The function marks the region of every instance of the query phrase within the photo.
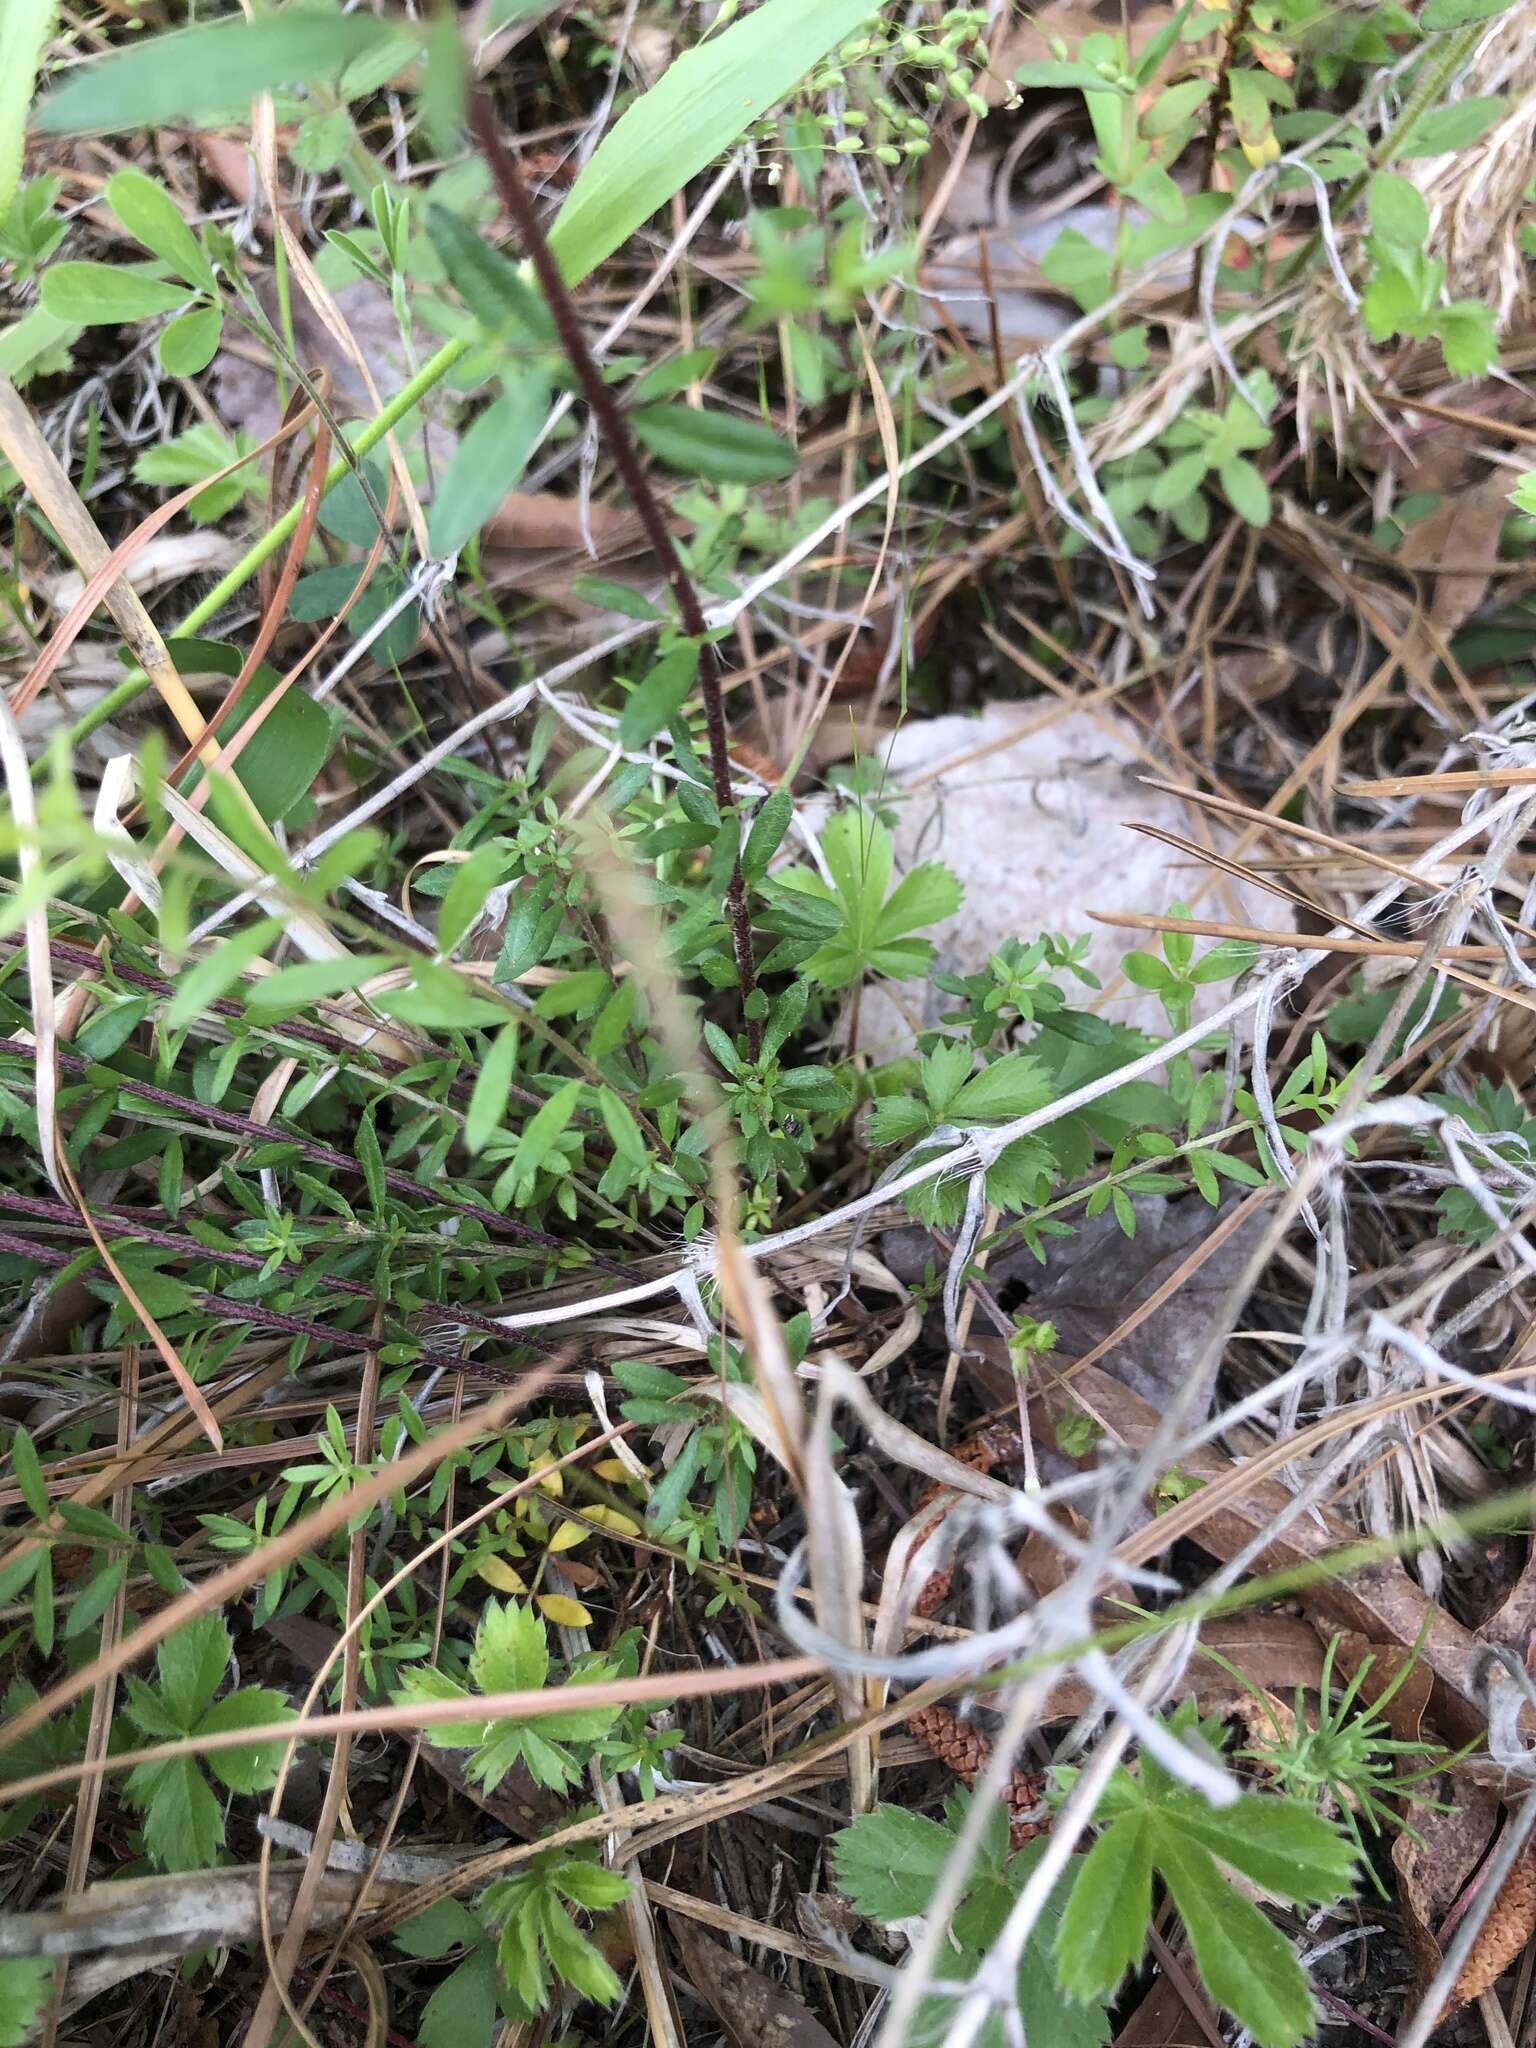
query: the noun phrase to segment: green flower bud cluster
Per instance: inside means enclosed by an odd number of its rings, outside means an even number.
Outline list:
[[[887,89],[892,69],[899,66],[933,111],[954,98],[980,118],[989,110],[975,82],[974,51],[988,20],[986,8],[960,5],[948,8],[930,29],[899,28],[877,17],[839,47],[810,77],[806,88],[812,95],[839,94],[847,103],[841,112],[817,115],[818,124],[836,138],[831,145],[837,154],[866,154],[891,167],[926,155],[931,147],[930,121],[900,105]]]

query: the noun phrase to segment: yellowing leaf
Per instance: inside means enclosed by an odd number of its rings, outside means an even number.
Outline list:
[[[621,1535],[637,1537],[642,1533],[639,1524],[621,1511],[602,1505],[588,1507],[584,1511],[589,1519]]]
[[[580,1602],[568,1596],[557,1594],[541,1594],[536,1597],[536,1604],[543,1615],[552,1622],[571,1627],[585,1627],[591,1624],[592,1617],[588,1609]]]
[[[564,1472],[549,1470],[554,1462],[552,1454],[546,1452],[540,1454],[531,1461],[530,1472],[537,1477],[539,1489],[554,1498],[562,1498],[564,1491]]]
[[[612,1483],[623,1484],[634,1484],[635,1476],[623,1462],[617,1458],[608,1458],[597,1462],[592,1468],[594,1475]]]
[[[490,1555],[480,1561],[476,1569],[479,1576],[498,1590],[508,1593],[526,1593],[525,1582],[516,1570],[502,1558]]]
[[[548,1548],[551,1552],[561,1552],[573,1549],[586,1540],[589,1531],[581,1524],[570,1520],[562,1520],[549,1539]]]

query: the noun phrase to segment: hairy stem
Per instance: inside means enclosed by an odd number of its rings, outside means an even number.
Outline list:
[[[723,814],[733,805],[720,665],[693,582],[679,554],[623,414],[603,380],[567,286],[536,213],[515,156],[504,145],[491,103],[483,94],[474,100],[470,115],[472,130],[492,173],[498,194],[518,233],[550,309],[562,350],[576,375],[600,433],[671,588],[682,628],[699,645],[699,678],[706,714],[710,759],[716,801]],[[744,999],[756,989],[755,959],[739,851],[733,863],[727,898],[738,977]],[[746,1030],[753,1059],[760,1053],[761,1025],[749,1015]]]

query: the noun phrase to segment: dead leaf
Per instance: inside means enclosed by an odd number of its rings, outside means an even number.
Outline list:
[[[1382,1711],[1395,1740],[1414,1742],[1421,1740],[1423,1721],[1433,1697],[1433,1678],[1410,1647],[1371,1641],[1357,1632],[1345,1632],[1339,1639],[1334,1666],[1342,1678],[1350,1678],[1369,1659],[1369,1669],[1362,1683],[1360,1698],[1374,1705],[1405,1668],[1412,1667]]]
[[[1205,2048],[1205,2038],[1189,2012],[1185,2002],[1168,1977],[1159,1973],[1114,2040],[1113,2048]]]
[[[1457,630],[1483,602],[1497,558],[1500,535],[1509,510],[1507,487],[1503,481],[1448,497],[1408,529],[1397,551],[1397,558],[1405,567],[1433,572],[1446,562],[1445,572],[1431,575],[1430,623],[1447,635]]]
[[[757,1970],[738,1960],[727,1948],[702,1934],[684,1916],[669,1916],[673,1939],[682,1955],[690,1981],[715,2014],[734,2048],[838,2048],[835,2040],[798,1999]]]
[[[1473,2001],[1492,1988],[1505,1969],[1520,1956],[1536,1929],[1536,1843],[1527,1842],[1507,1875],[1458,1976],[1449,2002],[1451,2009]]]
[[[482,543],[510,549],[587,551],[580,500],[552,492],[516,492],[510,493],[482,527]],[[587,528],[600,557],[624,535],[640,536],[639,520],[632,512],[594,500],[587,504]]]
[[[1476,1674],[1485,1653],[1481,1641],[1429,1598],[1399,1563],[1392,1559],[1341,1577],[1323,1576],[1306,1590],[1309,1617],[1323,1633],[1355,1630],[1373,1642],[1412,1646],[1428,1624],[1421,1655],[1433,1683],[1431,1721],[1444,1738],[1457,1745],[1485,1739],[1487,1722]],[[1182,1470],[1205,1484],[1175,1507],[1120,1543],[1118,1555],[1127,1562],[1146,1562],[1179,1537],[1189,1537],[1216,1558],[1226,1560],[1272,1526],[1293,1500],[1288,1490],[1206,1445],[1181,1459]],[[1038,1441],[1053,1440],[1057,1425],[1075,1412],[1090,1415],[1110,1443],[1137,1450],[1148,1444],[1161,1421],[1160,1411],[1098,1366],[1080,1367],[1045,1388],[1030,1403],[1032,1419],[1038,1414]],[[1256,1574],[1313,1562],[1358,1539],[1358,1531],[1322,1509],[1313,1517],[1293,1519],[1254,1561]]]

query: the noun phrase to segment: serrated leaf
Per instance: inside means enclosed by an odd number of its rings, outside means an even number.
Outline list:
[[[1186,1791],[1169,1802],[1168,1818],[1188,1837],[1202,1844],[1220,1859],[1275,1894],[1297,1903],[1329,1903],[1349,1888],[1358,1862],[1353,1846],[1337,1826],[1295,1800],[1247,1793],[1226,1808],[1215,1807]]]
[[[1082,1860],[1056,1936],[1056,1956],[1060,1984],[1068,1995],[1083,2001],[1110,1995],[1143,1951],[1152,1909],[1151,1823],[1145,1814],[1132,1814],[1109,1824]]]
[[[210,1703],[229,1665],[233,1643],[228,1628],[217,1615],[208,1614],[195,1617],[167,1636],[156,1652],[160,1693],[184,1732],[192,1732]]]
[[[54,1962],[48,1955],[0,1958],[0,2048],[18,2048],[32,2037],[35,2023],[52,1985]],[[6,42],[0,37],[0,62],[6,57]]]
[[[960,1122],[1007,1119],[1029,1114],[1049,1101],[1054,1088],[1049,1075],[1039,1060],[1021,1052],[1003,1056],[965,1082],[950,1099],[946,1110],[950,1120]]]
[[[882,1803],[871,1813],[859,1817],[833,1837],[833,1867],[840,1889],[860,1913],[886,1924],[924,1912],[955,1844],[955,1834],[939,1823],[901,1807]]]
[[[172,1872],[212,1867],[223,1840],[223,1822],[220,1804],[191,1756],[135,1767],[126,1781],[127,1796],[144,1811],[145,1843],[151,1857],[161,1869]]]
[[[297,1718],[285,1695],[273,1688],[245,1687],[216,1702],[203,1717],[196,1733],[205,1736]],[[283,1751],[281,1741],[266,1742],[206,1752],[207,1767],[230,1789],[238,1793],[252,1794],[270,1789],[276,1778]]]
[[[526,1603],[489,1601],[479,1619],[469,1668],[472,1685],[481,1693],[539,1690],[546,1684],[549,1667],[548,1639],[544,1623]]]
[[[1372,178],[1368,192],[1368,208],[1372,230],[1391,243],[1416,249],[1423,248],[1428,240],[1430,225],[1428,209],[1421,193],[1409,179],[1391,172],[1382,172]]]
[[[1222,1879],[1209,1853],[1197,1844],[1160,1830],[1155,1862],[1184,1924],[1202,1981],[1210,1994],[1233,2014],[1263,2048],[1294,2048],[1315,2026],[1315,2009],[1309,1984],[1290,1944],[1257,1907]]]

